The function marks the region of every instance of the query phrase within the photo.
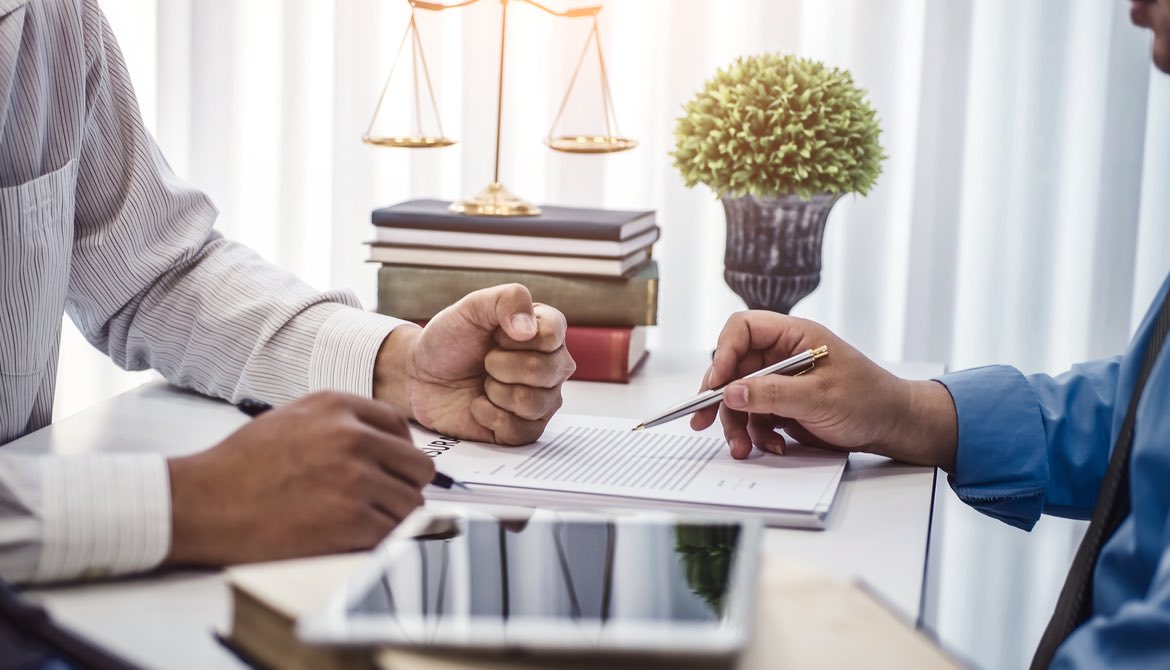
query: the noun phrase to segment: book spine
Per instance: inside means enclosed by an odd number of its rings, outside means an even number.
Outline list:
[[[592,381],[628,383],[630,373],[629,349],[632,328],[580,327],[571,326],[566,330],[565,347],[578,366],[571,379],[579,381]]]
[[[414,321],[427,321],[440,311],[472,291],[505,283],[518,282],[529,288],[535,301],[550,305],[561,311],[571,326],[626,326],[657,325],[658,279],[656,266],[646,268],[629,279],[596,279],[539,274],[431,268],[394,265],[383,265],[378,272],[378,311],[383,314]]]

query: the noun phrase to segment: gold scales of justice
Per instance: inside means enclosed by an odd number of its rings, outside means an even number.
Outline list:
[[[465,7],[480,1],[470,0],[447,5],[419,0],[407,0],[411,10],[409,21],[367,129],[362,138],[364,142],[376,146],[406,148],[435,148],[453,145],[457,141],[444,135],[442,124],[416,19],[416,11],[438,12]],[[601,5],[557,11],[532,0],[516,0],[561,18],[592,18],[592,26],[545,142],[552,150],[574,154],[601,154],[625,151],[635,147],[637,142],[618,133],[598,24]],[[493,181],[476,195],[451,204],[450,211],[454,213],[491,216],[531,216],[540,214],[540,209],[511,193],[500,181],[500,154],[504,83],[504,63],[508,0],[499,0],[501,5],[500,50],[496,113],[494,167]],[[556,129],[568,105],[574,86],[590,51],[591,44],[595,49],[598,66],[605,125],[605,134],[555,135]],[[414,133],[405,135],[375,135],[374,130],[402,51],[409,38],[411,44]],[[433,135],[423,132],[419,79],[420,66],[438,133]]]

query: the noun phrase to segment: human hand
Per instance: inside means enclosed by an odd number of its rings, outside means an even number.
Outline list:
[[[516,283],[475,291],[433,317],[424,329],[401,325],[386,339],[375,365],[375,397],[393,403],[426,427],[447,435],[479,441],[513,445],[529,443],[537,439],[562,403],[561,386],[575,370],[575,363],[564,348],[565,316],[550,306],[533,303],[528,289]]]
[[[341,552],[373,547],[423,501],[420,491],[434,477],[434,462],[413,445],[405,416],[383,403],[338,393],[318,393],[261,415],[208,451],[168,461],[172,502],[172,541],[167,564],[221,565]]]
[[[827,329],[814,322],[764,311],[734,313],[723,329],[711,364],[700,387],[704,390],[725,385],[723,405],[702,410],[691,418],[692,429],[700,430],[712,425],[718,412],[733,458],[742,459],[750,455],[753,444],[768,452],[783,453],[787,442],[776,430],[781,428],[800,443],[827,448],[878,453],[901,460],[953,469],[957,428],[954,405],[947,390],[940,383],[903,380],[883,369]],[[818,361],[810,372],[796,376],[772,375],[750,379],[739,379],[767,365],[822,345],[828,346],[829,356]]]

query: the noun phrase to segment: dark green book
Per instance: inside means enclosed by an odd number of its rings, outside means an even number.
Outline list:
[[[472,291],[507,283],[520,283],[529,288],[535,301],[551,305],[564,313],[570,326],[630,326],[653,325],[657,324],[658,288],[658,270],[656,262],[652,260],[632,276],[625,278],[563,276],[523,272],[476,270],[385,264],[378,271],[378,312],[411,321],[424,321]]]

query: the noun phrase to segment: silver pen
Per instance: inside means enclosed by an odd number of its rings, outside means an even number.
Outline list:
[[[667,409],[655,417],[644,422],[631,430],[637,431],[663,424],[693,413],[721,402],[723,397],[724,387],[706,391]],[[814,367],[815,361],[828,355],[828,346],[822,346],[815,349],[810,349],[747,375],[743,379],[755,378],[773,374],[800,375]]]

